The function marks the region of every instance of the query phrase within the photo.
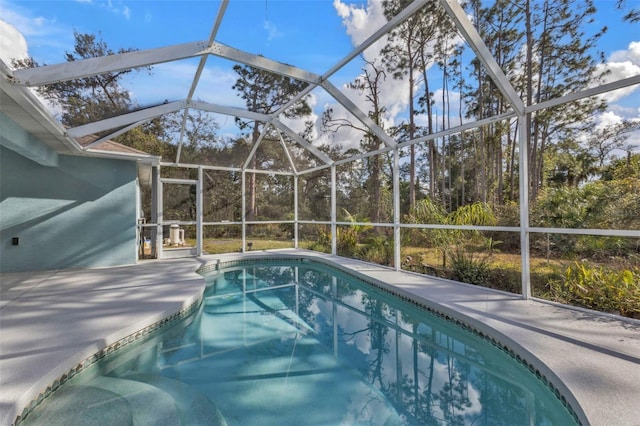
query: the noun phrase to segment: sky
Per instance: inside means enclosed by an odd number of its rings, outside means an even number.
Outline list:
[[[195,0],[0,0],[0,58],[7,62],[12,58],[31,56],[41,64],[63,63],[65,51],[73,51],[74,31],[99,35],[111,49],[134,48],[141,50],[208,39],[219,7],[219,1]],[[216,38],[218,42],[252,53],[262,55],[321,75],[338,62],[355,46],[367,38],[384,20],[380,0],[232,0]],[[608,81],[640,74],[640,24],[621,23],[621,13],[615,8],[616,0],[594,0],[598,12],[593,26],[607,25],[609,29],[598,45],[604,51],[610,73]],[[152,74],[139,73],[132,76],[126,83],[136,101],[142,105],[158,104],[165,100],[183,100],[187,95],[198,60],[187,60],[154,66]],[[194,97],[218,104],[241,107],[243,102],[231,88],[237,76],[232,70],[233,63],[211,56]],[[601,124],[614,123],[626,119],[640,119],[640,86],[635,86],[606,95],[611,107],[599,119]],[[387,127],[398,123],[406,113],[406,83],[388,78],[383,89],[384,101],[388,108]],[[358,76],[363,65],[358,58],[330,79],[336,86],[341,87]],[[323,109],[334,102],[323,90],[315,90],[311,100],[317,120]],[[371,60],[376,58],[375,49],[368,49],[364,56]],[[366,112],[365,99],[354,97],[355,102]],[[630,141],[640,147],[640,135],[634,134]],[[626,0],[629,6],[640,6],[640,0]],[[221,127],[231,120],[222,119]]]

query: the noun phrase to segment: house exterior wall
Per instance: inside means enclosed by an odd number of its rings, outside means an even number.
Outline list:
[[[58,269],[104,267],[136,263],[136,205],[137,167],[134,161],[58,155],[58,165],[53,167],[43,166],[2,145],[0,152],[0,272],[11,272]],[[13,238],[18,238],[18,245],[13,245]]]

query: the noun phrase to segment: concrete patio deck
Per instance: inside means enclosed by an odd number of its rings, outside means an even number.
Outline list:
[[[0,425],[9,425],[45,388],[80,362],[117,341],[192,305],[202,294],[204,281],[195,271],[200,265],[216,259],[231,260],[241,255],[228,255],[145,262],[134,266],[103,269],[37,272],[0,275]],[[370,279],[396,293],[416,299],[429,308],[462,321],[512,349],[552,382],[577,412],[583,424],[633,426],[640,426],[640,322],[535,300],[526,301],[506,293],[393,270],[359,261],[299,250],[280,250],[267,252],[248,252],[246,258],[266,255],[305,256],[325,262],[332,262]]]

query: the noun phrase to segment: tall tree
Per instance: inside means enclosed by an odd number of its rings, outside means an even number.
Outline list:
[[[294,96],[306,87],[307,83],[249,66],[236,65],[233,69],[239,77],[232,87],[244,101],[246,106],[249,111],[265,114],[272,114],[278,111]],[[249,196],[249,204],[247,208],[247,220],[253,220],[257,213],[256,192],[257,186],[255,173],[251,173],[248,186]],[[251,144],[257,143],[264,123],[237,118],[235,119],[241,129],[249,131]],[[290,107],[283,113],[286,118],[297,118],[311,114],[311,109],[306,99],[302,99]],[[257,164],[256,155],[251,160],[251,168],[255,169]]]
[[[55,83],[39,88],[39,92],[48,100],[58,106],[62,111],[61,121],[65,125],[72,127],[114,116],[127,112],[135,106],[129,92],[121,84],[124,76],[134,71],[127,69],[100,74],[94,76]],[[74,32],[75,43],[73,52],[65,52],[65,58],[67,62],[128,52],[138,50],[132,48],[126,49],[122,48],[117,51],[112,50],[102,38],[98,35]],[[21,67],[31,67],[38,66],[37,62],[31,58],[24,61],[14,62],[14,65]]]
[[[628,0],[617,0],[616,4],[618,8],[626,12],[623,19],[628,22],[635,23],[640,22],[640,7],[632,7],[628,7]],[[631,0],[629,3],[633,4],[633,0]],[[637,6],[637,2],[636,5]]]
[[[418,75],[418,62],[420,58],[419,39],[419,25],[421,12],[418,12],[390,32],[388,37],[389,41],[381,52],[388,69],[393,72],[394,78],[406,78],[408,83],[408,104],[409,112],[408,135],[409,140],[414,139],[416,134],[415,115],[415,100],[414,92]],[[410,205],[415,204],[416,197],[415,193],[416,187],[416,147],[413,143],[410,147],[409,174],[409,199]],[[386,17],[390,20],[401,10],[405,8],[410,2],[409,0],[388,0],[383,2]]]
[[[386,77],[384,70],[376,61],[365,61],[366,64],[361,75],[346,85],[351,89],[363,95],[369,106],[369,116],[379,127],[384,128],[384,119],[387,112],[381,100],[381,89]],[[364,213],[375,223],[390,219],[383,212],[384,203],[382,199],[383,189],[383,171],[384,166],[382,154],[378,154],[367,158],[365,165],[366,174],[364,183],[364,187],[368,190],[369,199],[366,205],[368,209]],[[360,142],[362,152],[371,152],[382,148],[383,142],[368,128],[349,121],[334,117],[332,109],[327,109],[323,115],[323,125],[326,129],[334,132],[345,127],[361,131],[363,136]]]
[[[408,121],[406,135],[410,141],[421,134],[415,122],[416,115],[423,112],[417,107],[422,106],[426,111],[428,123],[424,133],[429,134],[433,133],[433,121],[432,108],[434,101],[429,82],[428,70],[436,62],[442,62],[442,55],[450,54],[449,49],[435,49],[438,44],[453,47],[451,40],[454,35],[454,28],[444,10],[438,2],[429,2],[421,9],[391,31],[388,36],[388,42],[381,53],[388,70],[393,73],[393,78],[406,79],[407,85]],[[427,150],[427,159],[429,192],[432,197],[436,195],[437,163],[435,141],[429,140]],[[416,145],[410,146],[409,170],[409,202],[411,206],[415,204],[417,191],[417,176]],[[383,4],[386,16],[389,20],[412,2],[408,0],[385,0]],[[423,89],[420,95],[416,93],[419,88]]]
[[[526,0],[523,5],[526,44],[523,73],[525,105],[536,104],[584,89],[591,83],[598,79],[598,61],[604,60],[601,52],[597,58],[593,56],[597,41],[606,29],[600,30],[589,36],[585,35],[584,28],[596,10],[591,0],[576,1],[572,0]],[[584,131],[594,124],[590,117],[596,112],[603,110],[605,106],[604,101],[593,98],[546,109],[527,116],[529,128],[527,144],[529,152],[530,190],[531,199],[535,199],[539,190],[543,185],[545,151],[549,145],[559,140],[572,137],[577,131]]]
[[[476,26],[497,63],[507,75],[513,75],[519,63],[516,59],[523,39],[523,34],[520,28],[523,18],[516,4],[507,0],[499,0],[487,8],[482,8],[479,1],[472,1]],[[514,166],[506,167],[503,163],[505,149],[509,149],[507,157],[513,158],[516,138],[511,135],[511,127],[508,122],[498,122],[483,128],[480,135],[481,159],[482,169],[480,173],[483,184],[479,196],[480,200],[502,203],[504,186],[503,172],[506,168],[511,171],[510,182],[514,180]],[[476,57],[472,62],[478,81],[477,92],[471,92],[469,113],[477,119],[487,118],[507,112],[509,108],[502,95],[481,66]]]
[[[219,126],[212,114],[201,110],[190,109],[184,122],[184,135],[183,144],[180,161],[184,163],[208,163],[209,157],[208,153],[222,143],[217,134]],[[176,140],[182,129],[183,123],[183,113],[177,113],[167,116],[165,120],[166,126],[166,132]]]

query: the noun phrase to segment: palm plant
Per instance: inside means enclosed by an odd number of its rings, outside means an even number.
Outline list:
[[[439,203],[428,197],[417,202],[410,212],[408,218],[410,223],[465,226],[469,225],[488,226],[495,225],[497,221],[492,209],[487,203],[478,202],[462,206],[448,214],[444,207]],[[420,230],[423,234],[440,252],[442,256],[442,267],[446,268],[448,258],[455,249],[459,252],[465,241],[476,238],[484,238],[475,230],[437,228]]]

